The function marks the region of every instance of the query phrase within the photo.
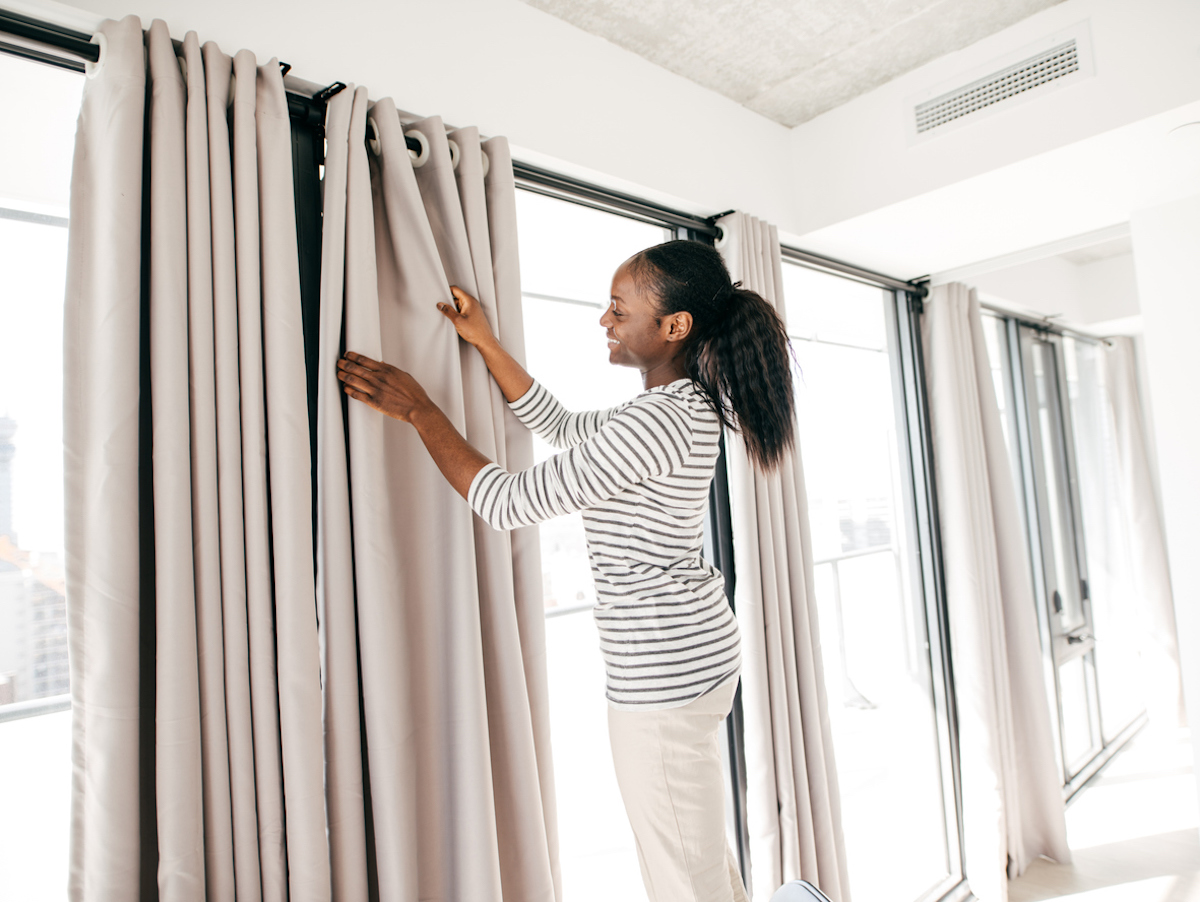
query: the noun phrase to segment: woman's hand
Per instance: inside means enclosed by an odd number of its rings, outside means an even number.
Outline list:
[[[480,348],[494,341],[494,337],[482,306],[479,301],[456,286],[451,286],[451,292],[455,300],[455,305],[439,303],[438,308],[453,324],[459,336],[473,346]]]
[[[352,352],[347,352],[338,363],[338,377],[341,381],[346,394],[389,416],[404,422],[412,422],[414,415],[435,406],[419,383],[407,373],[389,364]]]

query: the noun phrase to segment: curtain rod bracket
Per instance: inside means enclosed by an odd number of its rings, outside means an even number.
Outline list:
[[[292,67],[290,64],[279,60],[279,64],[281,71],[281,77],[286,77],[290,71]]]
[[[314,95],[313,99],[326,104],[332,97],[339,93],[347,87],[345,83],[338,81],[333,83],[321,91]]]

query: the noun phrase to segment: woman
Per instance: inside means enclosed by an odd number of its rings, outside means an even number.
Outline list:
[[[414,426],[446,479],[492,527],[510,529],[582,510],[598,601],[594,611],[606,666],[610,738],[618,781],[637,844],[643,878],[651,902],[743,902],[747,896],[725,836],[722,775],[717,730],[732,704],[740,667],[738,628],[719,573],[701,558],[703,523],[723,424],[739,430],[751,460],[764,469],[774,468],[793,440],[793,405],[787,334],[774,309],[757,294],[735,286],[717,250],[697,242],[673,241],[640,252],[620,266],[613,278],[610,304],[599,322],[607,331],[610,363],[639,368],[646,391],[610,410],[570,414],[498,344],[476,299],[453,287],[454,305],[438,304],[463,339],[478,349],[513,410],[525,425],[565,451],[521,473],[508,474],[467,443],[411,376],[387,364],[349,352],[339,364],[339,375],[349,396]]]

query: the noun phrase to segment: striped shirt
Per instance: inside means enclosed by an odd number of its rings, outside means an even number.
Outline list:
[[[471,508],[493,528],[507,530],[581,510],[597,597],[594,613],[606,668],[608,701],[617,708],[676,708],[702,696],[739,672],[740,645],[737,621],[726,599],[722,574],[702,559],[703,526],[720,437],[720,422],[700,390],[688,379],[647,390],[628,402],[607,410],[571,414],[538,383],[509,406],[527,427],[564,452],[513,475],[493,463],[482,468],[467,493]]]

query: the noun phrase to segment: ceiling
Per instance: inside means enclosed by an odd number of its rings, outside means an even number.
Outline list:
[[[727,97],[787,127],[796,126],[929,61],[969,45],[1062,0],[767,0],[522,0],[527,3]]]

